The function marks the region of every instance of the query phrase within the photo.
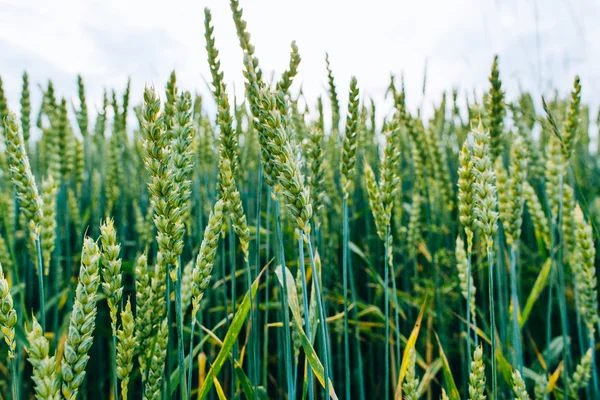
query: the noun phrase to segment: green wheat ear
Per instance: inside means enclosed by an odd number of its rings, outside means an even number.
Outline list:
[[[42,200],[38,192],[37,186],[30,165],[29,159],[26,153],[23,135],[17,121],[16,116],[10,112],[4,119],[4,131],[6,142],[6,150],[9,161],[9,168],[11,179],[16,191],[19,202],[20,209],[29,221],[32,232],[36,235],[40,235],[43,214],[42,211]]]
[[[134,334],[135,323],[131,308],[131,302],[128,298],[125,308],[121,313],[122,328],[117,331],[117,337],[118,341],[117,348],[117,358],[116,360],[117,366],[116,370],[117,376],[121,381],[121,388],[122,398],[126,400],[128,396],[128,386],[133,366],[133,358],[137,343]]]
[[[87,237],[84,241],[81,257],[81,266],[67,338],[64,349],[64,357],[61,364],[62,384],[62,394],[66,399],[75,400],[85,377],[85,371],[89,357],[88,353],[93,343],[95,323],[97,311],[96,304],[98,297],[97,291],[100,284],[99,267],[100,251],[97,245],[91,238]]]
[[[15,357],[16,344],[15,335],[15,327],[17,320],[17,315],[13,305],[13,300],[10,292],[10,288],[8,282],[5,277],[2,269],[2,265],[0,265],[0,330],[4,336],[4,340],[8,346],[8,358],[11,359]]]
[[[529,396],[526,389],[525,383],[519,371],[515,370],[512,375],[513,383],[513,391],[517,400],[530,400]]]
[[[469,377],[469,400],[485,400],[486,396],[485,395],[486,384],[485,371],[485,365],[483,361],[483,351],[481,345],[476,348],[473,356],[473,360],[471,364],[471,371]]]
[[[56,356],[49,356],[49,345],[48,341],[44,336],[44,331],[33,315],[31,330],[27,332],[28,347],[26,349],[28,356],[28,360],[33,368],[33,374],[32,379],[35,385],[36,398],[40,399],[55,400],[61,400],[61,395],[60,389],[61,385],[61,377],[57,374],[56,367]]]
[[[101,273],[103,278],[102,289],[106,297],[109,306],[112,332],[115,336],[117,325],[117,315],[119,303],[123,294],[121,267],[122,262],[119,256],[121,245],[117,243],[116,232],[113,219],[108,219],[100,226],[101,236],[100,238],[102,246],[101,258],[103,266]]]

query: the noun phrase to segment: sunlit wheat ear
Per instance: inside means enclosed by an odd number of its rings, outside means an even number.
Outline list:
[[[204,237],[202,241],[199,253],[196,259],[196,263],[193,270],[192,281],[192,318],[195,318],[200,306],[200,302],[210,281],[212,270],[214,263],[219,238],[221,231],[223,215],[223,201],[221,200],[215,204],[214,209],[209,218],[209,222],[204,232]]]
[[[64,349],[64,357],[61,364],[62,384],[62,394],[66,399],[75,400],[85,377],[85,371],[89,357],[88,353],[93,343],[95,321],[97,312],[96,303],[98,296],[97,291],[100,283],[99,268],[100,252],[98,246],[90,237],[84,239],[83,247],[81,255],[81,266],[67,338]]]
[[[469,377],[469,400],[485,400],[486,396],[485,395],[486,384],[485,371],[485,365],[483,359],[483,351],[481,345],[476,348],[473,356],[473,360],[471,364],[471,371]]]
[[[28,345],[26,348],[28,359],[33,368],[33,374],[32,379],[35,384],[36,399],[58,400],[62,399],[60,390],[61,384],[61,379],[56,370],[56,363],[55,356],[49,356],[49,345],[48,340],[44,337],[44,333],[41,326],[33,316],[31,330],[27,332],[27,337]]]
[[[133,368],[133,358],[137,343],[135,339],[134,332],[135,325],[134,318],[132,313],[130,300],[128,298],[125,308],[121,313],[121,320],[122,326],[117,332],[117,337],[118,341],[117,348],[116,370],[117,376],[121,381],[121,388],[122,398],[126,400],[128,396],[128,386],[131,372]]]
[[[10,292],[10,288],[8,282],[5,277],[3,272],[2,265],[0,265],[0,330],[3,334],[5,343],[8,345],[8,358],[11,359],[15,357],[16,344],[15,337],[15,326],[17,322],[17,315],[13,305],[13,300]]]
[[[513,391],[517,400],[529,400],[530,398],[527,392],[525,383],[519,371],[515,370],[512,375],[513,383]]]
[[[123,289],[121,281],[122,280],[121,267],[122,262],[119,256],[121,247],[116,238],[116,231],[114,227],[114,220],[108,219],[100,226],[101,236],[100,236],[102,247],[101,258],[103,267],[101,273],[103,279],[102,288],[107,300],[109,308],[113,335],[117,334],[116,333],[118,306],[122,296]]]

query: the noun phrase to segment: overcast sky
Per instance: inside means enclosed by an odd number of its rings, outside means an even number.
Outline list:
[[[410,105],[420,104],[424,64],[428,65],[426,105],[438,100],[442,91],[457,87],[463,92],[485,88],[493,55],[499,53],[501,73],[509,97],[515,97],[520,86],[537,94],[548,93],[551,86],[565,93],[577,72],[582,78],[584,100],[593,102],[595,111],[600,99],[600,0],[413,0],[407,1],[241,0],[246,21],[263,68],[268,73],[281,74],[288,62],[290,42],[296,39],[302,58],[298,80],[310,102],[326,91],[325,51],[329,53],[340,94],[344,104],[350,75],[356,75],[361,90],[381,104],[390,73],[404,72]],[[43,83],[52,78],[58,95],[76,100],[76,74],[81,73],[85,79],[89,105],[92,109],[100,103],[103,88],[116,88],[121,93],[129,75],[133,80],[132,103],[140,103],[144,83],[162,88],[171,70],[176,69],[181,87],[207,94],[205,79],[209,76],[204,40],[203,7],[212,9],[217,45],[230,92],[236,86],[239,97],[243,89],[242,61],[228,0],[185,0],[0,0],[0,70],[9,104],[15,110],[18,106],[22,70],[28,70],[32,84]],[[32,87],[34,108],[39,104],[39,88]]]

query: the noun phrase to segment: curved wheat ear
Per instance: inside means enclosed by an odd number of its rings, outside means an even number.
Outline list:
[[[106,297],[108,304],[110,313],[112,333],[116,335],[118,306],[122,296],[123,288],[121,282],[122,278],[121,269],[121,259],[119,258],[120,248],[121,247],[116,238],[116,231],[114,227],[114,223],[112,219],[108,219],[100,226],[101,236],[102,252],[101,257],[103,268],[101,272],[103,280],[102,289]]]
[[[43,214],[42,209],[42,200],[38,192],[37,186],[30,166],[29,159],[26,153],[22,131],[19,127],[16,117],[12,112],[9,112],[4,121],[6,144],[6,150],[9,161],[9,168],[11,179],[16,191],[21,210],[29,221],[32,232],[36,235],[40,235]]]
[[[57,374],[55,356],[49,357],[49,345],[48,341],[44,336],[44,331],[33,315],[32,320],[32,328],[27,334],[27,338],[29,346],[26,349],[28,355],[28,359],[33,368],[33,374],[32,379],[35,384],[36,398],[48,400],[61,400],[60,388],[61,384],[61,379]]]
[[[197,257],[192,276],[192,318],[194,319],[200,307],[200,302],[207,287],[210,282],[211,274],[214,263],[219,238],[221,231],[223,215],[223,208],[224,204],[221,199],[215,203],[214,209],[209,218],[208,224],[205,229],[204,234],[199,253]]]
[[[483,361],[483,352],[481,344],[474,350],[473,360],[471,364],[471,370],[469,378],[469,400],[486,400],[485,391],[486,387],[485,382],[486,381],[485,374],[485,365]]]
[[[283,119],[276,107],[277,100],[270,90],[266,89],[260,91],[259,106],[260,123],[265,137],[265,142],[278,176],[278,183],[286,200],[286,206],[293,217],[297,229],[301,230],[305,235],[309,235],[311,230],[310,221],[312,214],[312,206],[310,202],[310,193],[308,187],[304,185],[304,177],[300,169],[300,163],[295,155],[296,153]]]
[[[98,297],[97,292],[100,281],[98,267],[100,256],[99,248],[93,240],[88,237],[84,241],[81,257],[81,265],[79,279],[76,291],[73,309],[70,320],[69,328],[64,350],[64,357],[61,364],[62,384],[62,395],[69,400],[75,400],[85,377],[85,370],[89,357],[88,352],[92,345],[97,311],[96,302]]]
[[[515,394],[515,398],[518,400],[531,400],[527,392],[525,383],[519,371],[515,370],[512,375],[513,383],[513,390]]]
[[[117,376],[121,381],[122,399],[127,400],[129,379],[133,366],[133,357],[137,345],[134,334],[134,330],[135,326],[134,319],[131,309],[130,299],[128,299],[125,308],[121,313],[122,328],[117,331],[117,337],[118,341],[117,348],[117,357],[116,361],[117,365],[116,370]]]
[[[8,358],[11,359],[15,357],[16,342],[15,339],[15,327],[17,320],[17,315],[13,305],[13,300],[10,292],[10,288],[8,282],[5,277],[2,269],[2,265],[0,265],[0,330],[3,334],[4,340],[8,346]]]

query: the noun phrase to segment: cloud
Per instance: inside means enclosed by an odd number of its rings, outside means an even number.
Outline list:
[[[570,86],[575,73],[582,74],[584,100],[598,104],[600,97],[595,75],[600,68],[600,27],[595,22],[600,19],[600,5],[594,0],[509,0],[501,2],[491,0],[419,1],[321,1],[285,2],[273,0],[241,0],[246,20],[262,66],[268,77],[273,70],[276,77],[287,67],[291,40],[297,40],[302,58],[298,81],[310,103],[319,95],[326,95],[325,52],[329,52],[341,101],[344,108],[350,77],[356,75],[363,94],[382,104],[390,73],[404,72],[411,108],[421,104],[421,90],[425,62],[428,66],[426,106],[439,99],[441,91],[457,87],[463,92],[475,88],[480,92],[485,89],[493,54],[499,54],[501,71],[509,97],[515,97],[520,86],[538,95],[548,91],[549,83],[565,92]],[[16,0],[4,6],[0,21],[0,50],[3,54],[2,75],[11,103],[19,97],[21,71],[28,68],[37,83],[53,78],[58,93],[74,99],[77,72],[84,76],[90,104],[100,104],[103,88],[123,90],[127,77],[132,76],[132,103],[140,102],[144,84],[153,84],[161,91],[171,70],[176,69],[179,83],[183,88],[207,94],[205,79],[209,74],[204,46],[203,5],[212,10],[221,62],[230,93],[243,91],[242,59],[228,1],[208,0],[204,2],[144,0],[117,1],[107,0],[55,0],[52,4],[36,0]],[[205,105],[215,107],[208,99]]]

